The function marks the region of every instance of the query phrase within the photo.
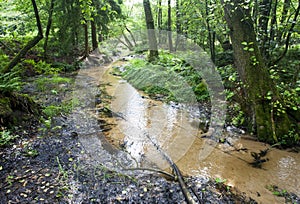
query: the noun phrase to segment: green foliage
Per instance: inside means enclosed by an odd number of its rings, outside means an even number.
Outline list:
[[[44,91],[47,89],[49,89],[53,90],[55,87],[55,85],[66,83],[70,83],[72,79],[58,76],[59,75],[55,75],[51,77],[44,77],[38,78],[35,82],[39,90]]]
[[[216,178],[215,181],[217,184],[223,184],[228,180],[220,178]]]
[[[144,60],[140,59],[135,59],[130,61],[130,64],[126,68],[126,70],[123,74],[124,77],[138,89],[142,90],[152,96],[162,95],[165,101],[169,101],[186,102],[192,100],[187,98],[195,97],[199,101],[203,101],[208,99],[209,95],[206,84],[201,78],[201,74],[190,66],[184,61],[177,57],[172,54],[162,51],[158,60],[154,64],[148,63]]]
[[[46,118],[51,118],[60,114],[65,114],[69,113],[74,109],[72,108],[78,104],[78,100],[77,102],[74,98],[74,100],[68,102],[64,102],[59,105],[50,105],[44,108],[43,113],[48,117]],[[46,127],[48,122],[46,122],[45,121]],[[51,124],[51,121],[50,122]]]
[[[4,130],[3,129],[0,133],[0,147],[2,147],[6,146],[11,145],[16,138],[20,136],[16,135],[13,135],[10,131]]]
[[[283,136],[279,138],[279,142],[283,145],[289,146],[295,144],[299,144],[300,140],[300,136],[298,132],[296,131],[296,127],[292,127],[292,129],[287,133],[289,134],[283,135]]]
[[[1,74],[0,77],[0,92],[6,93],[7,92],[11,92],[20,90],[22,83],[18,73],[16,72],[8,72],[10,73]]]
[[[25,61],[24,59],[24,64],[33,68],[33,70],[39,74],[52,75],[56,75],[61,72],[61,69],[59,68],[54,67],[50,64],[46,63],[45,61],[41,60],[37,62],[31,59],[26,59]]]

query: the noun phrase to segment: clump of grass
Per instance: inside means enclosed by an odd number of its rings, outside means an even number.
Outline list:
[[[46,77],[38,78],[35,82],[37,86],[37,87],[40,91],[44,91],[49,88],[52,89],[53,87],[53,86],[66,83],[70,83],[72,79],[64,77],[61,77],[57,75],[53,75],[52,77]]]
[[[14,143],[12,142],[18,137],[20,136],[16,135],[13,135],[11,132],[7,130],[4,130],[0,132],[0,147],[8,146]]]

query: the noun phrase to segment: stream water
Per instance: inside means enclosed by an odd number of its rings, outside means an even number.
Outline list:
[[[111,67],[120,65],[125,62],[118,61],[109,65],[82,69],[79,73],[77,81],[84,81],[82,87],[87,85],[92,86],[96,84],[110,84],[105,88],[109,95],[114,96],[109,107],[113,112],[117,113],[117,117],[109,118],[107,122],[112,124],[110,131],[103,133],[97,128],[99,119],[88,122],[90,126],[87,131],[79,133],[82,143],[95,158],[109,167],[116,167],[115,157],[124,166],[157,167],[162,169],[169,170],[168,164],[153,144],[157,144],[178,166],[184,175],[201,176],[226,179],[226,184],[237,188],[260,203],[283,203],[284,199],[273,195],[266,187],[270,185],[274,185],[300,196],[300,159],[299,154],[272,148],[267,155],[268,161],[262,164],[262,168],[255,168],[247,163],[253,161],[250,152],[258,152],[270,147],[262,143],[250,140],[248,136],[229,131],[224,131],[224,136],[232,145],[217,143],[207,138],[202,138],[203,131],[199,127],[197,118],[206,116],[207,110],[192,107],[187,108],[174,103],[168,104],[150,99],[135,89],[123,79],[110,74]],[[81,114],[78,126],[83,124],[82,119],[90,117],[78,112],[74,113],[77,118]],[[95,95],[95,89],[89,93],[77,93],[85,98],[89,96],[85,94]],[[122,145],[127,151],[121,151],[114,147]],[[97,118],[97,115],[92,117]]]

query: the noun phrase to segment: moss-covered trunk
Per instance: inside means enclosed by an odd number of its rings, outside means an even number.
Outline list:
[[[1,93],[0,91],[0,128],[4,126],[5,127],[9,127],[21,124],[25,122],[25,123],[31,120],[39,117],[42,113],[42,109],[40,105],[34,102],[32,98],[28,96],[23,94],[13,93]]]
[[[257,45],[256,36],[250,14],[249,6],[244,1],[238,0],[232,0],[231,2],[223,1],[225,4],[225,18],[230,29],[230,35],[233,47],[236,67],[240,77],[244,85],[245,100],[247,103],[247,107],[245,111],[253,129],[257,134],[258,138],[263,141],[267,141],[271,143],[277,142],[278,138],[282,137],[289,132],[292,123],[285,112],[278,114],[278,110],[274,108],[273,104],[278,103],[283,104],[277,89],[268,72],[266,64]]]

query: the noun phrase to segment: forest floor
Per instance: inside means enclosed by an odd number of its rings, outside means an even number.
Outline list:
[[[119,173],[109,169],[100,163],[93,161],[91,155],[89,155],[81,144],[76,131],[74,131],[74,125],[67,115],[62,114],[52,119],[52,125],[50,129],[43,125],[33,122],[19,128],[16,133],[19,137],[14,145],[0,149],[0,203],[184,203],[185,199],[178,182],[167,179],[156,173],[147,174],[141,171],[135,171],[128,174]],[[194,192],[194,199],[202,201],[199,203],[257,203],[252,199],[247,197],[242,193],[220,182],[204,178],[196,177],[186,177],[187,186]],[[49,94],[49,88],[42,92],[37,90],[37,87],[29,86],[24,91],[40,99],[47,100],[47,105],[64,100],[66,94],[63,90],[57,94]],[[76,74],[68,76],[73,78]],[[70,88],[64,91],[70,91]],[[65,84],[62,86],[69,86]]]

